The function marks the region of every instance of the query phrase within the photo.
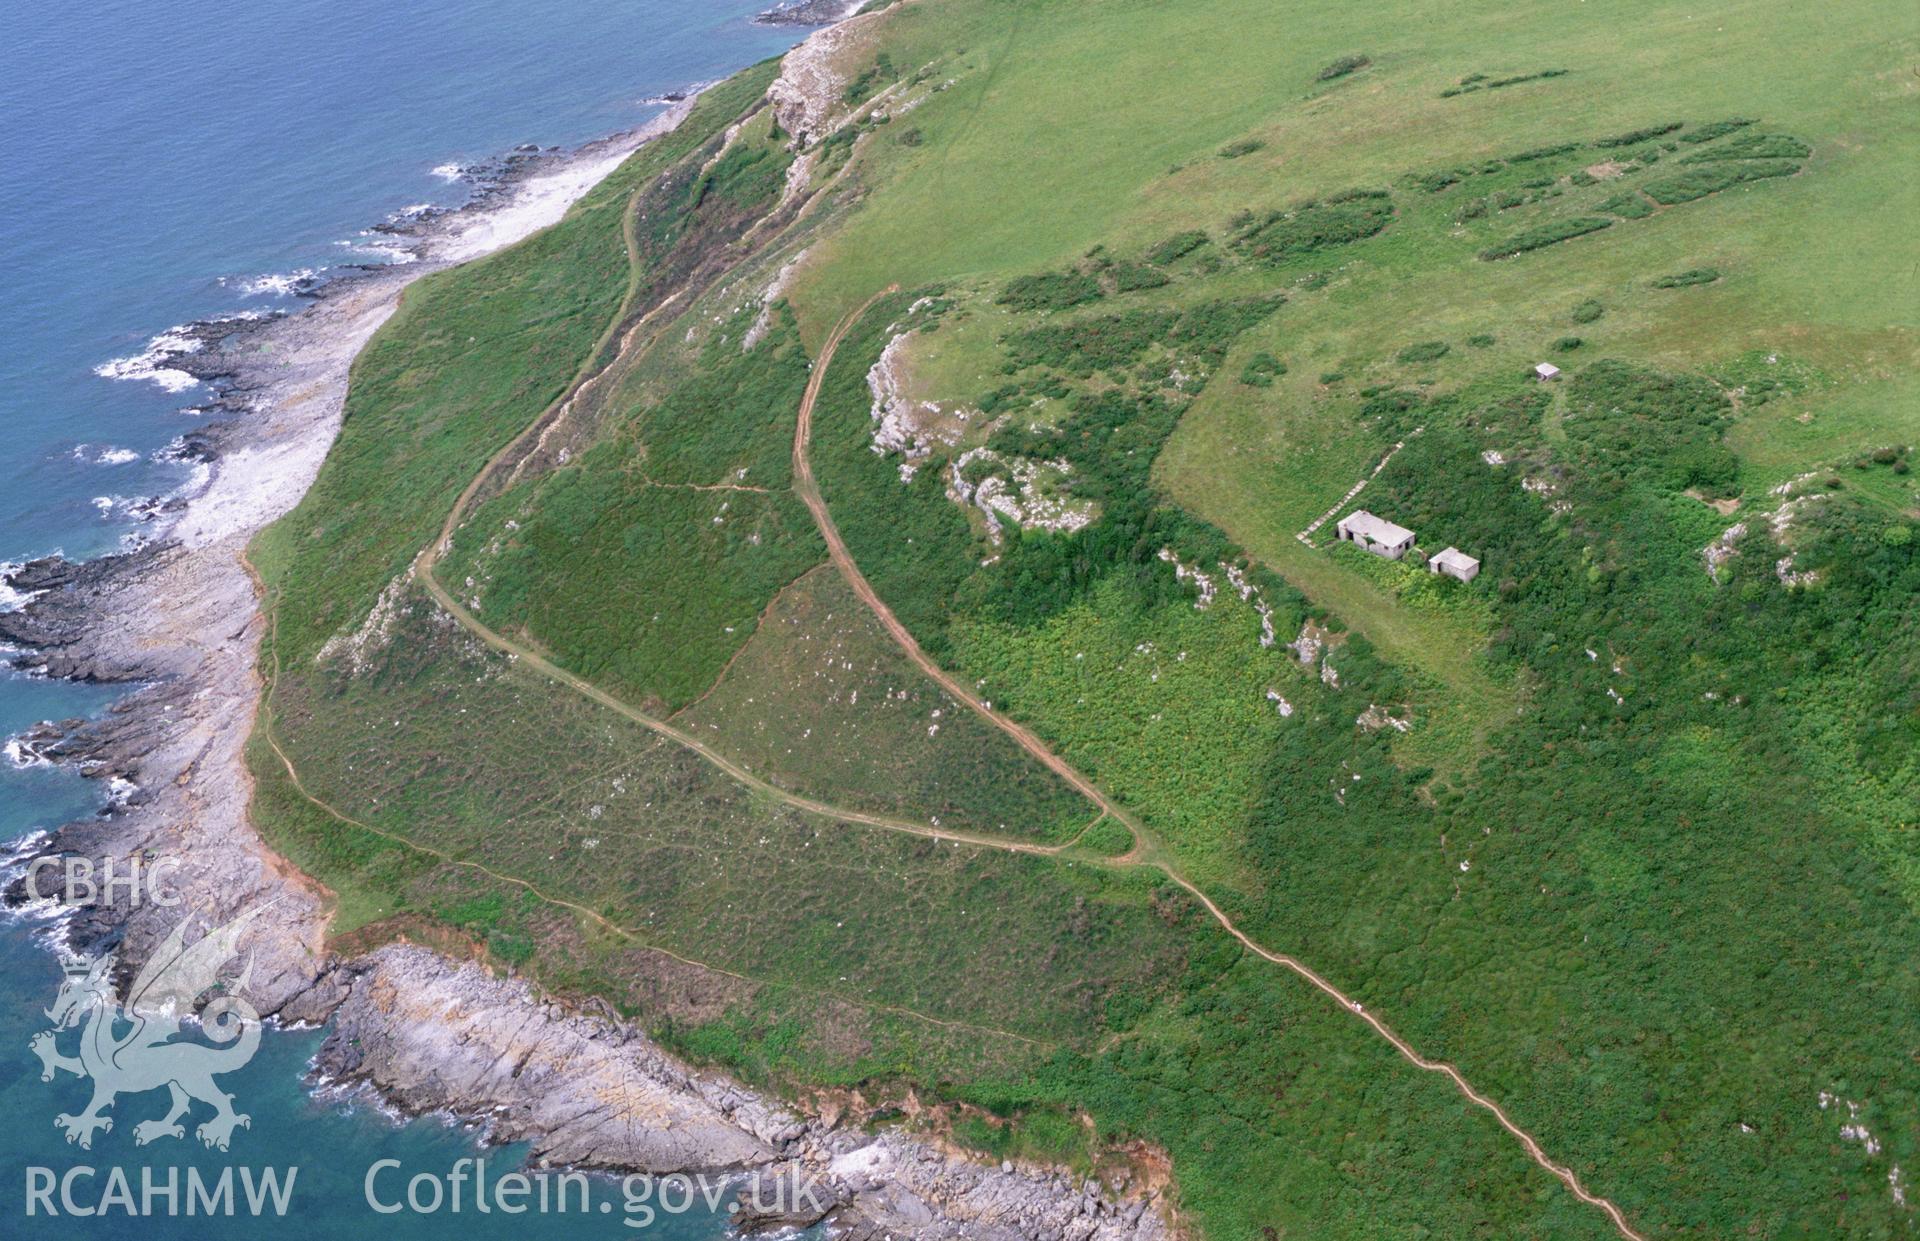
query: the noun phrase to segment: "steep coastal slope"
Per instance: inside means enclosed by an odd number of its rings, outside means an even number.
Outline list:
[[[677,1050],[836,1119],[901,1127],[992,1159],[1150,1190],[1199,1236],[1896,1235],[1913,1224],[1905,1171],[1920,1165],[1917,792],[1920,547],[1911,472],[1916,364],[1907,242],[1879,225],[1914,204],[1911,54],[1877,36],[1911,15],[1863,1],[1819,16],[1776,2],[1698,16],[1670,3],[1539,11],[1479,3],[1414,26],[1376,8],[910,1],[849,21],[719,88],[549,230],[514,250],[421,283],[358,361],[341,436],[308,497],[252,549],[269,605],[252,813],[272,844],[331,892],[331,948],[354,955],[406,936],[472,952],[581,1006],[611,1005]],[[1462,584],[1336,545],[1320,516],[1360,505],[1482,560]],[[359,1023],[380,1011],[350,968],[326,984]]]

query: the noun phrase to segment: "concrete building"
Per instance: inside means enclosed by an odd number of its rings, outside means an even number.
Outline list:
[[[1376,516],[1365,510],[1358,510],[1339,521],[1335,527],[1340,540],[1350,541],[1368,551],[1386,558],[1398,560],[1413,546],[1415,537],[1412,531]]]
[[[1429,559],[1428,566],[1430,572],[1449,576],[1463,582],[1470,582],[1480,572],[1481,562],[1477,559],[1467,555],[1455,547],[1449,546]]]
[[[1546,382],[1556,379],[1560,374],[1560,368],[1550,363],[1542,362],[1535,366],[1534,372],[1538,380]]]

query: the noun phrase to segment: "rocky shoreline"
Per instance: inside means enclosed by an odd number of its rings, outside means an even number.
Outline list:
[[[856,15],[866,6],[866,0],[791,0],[791,2],[778,4],[756,16],[753,21],[761,25],[819,26],[828,25]]]
[[[12,568],[4,582],[26,602],[0,617],[0,637],[16,665],[57,677],[136,686],[98,719],[41,723],[13,740],[17,757],[70,764],[114,790],[101,813],[54,830],[17,860],[20,868],[40,856],[177,858],[178,908],[129,900],[75,907],[60,927],[66,950],[85,956],[114,951],[123,984],[188,911],[197,933],[272,901],[274,918],[256,923],[241,946],[252,958],[248,998],[265,1017],[330,1025],[316,1067],[329,1081],[367,1083],[398,1108],[485,1120],[499,1141],[531,1140],[536,1158],[555,1164],[641,1172],[728,1171],[775,1178],[796,1170],[821,1189],[820,1208],[737,1218],[759,1228],[829,1220],[834,1236],[1122,1241],[1170,1235],[1150,1196],[1120,1197],[1045,1169],[985,1168],[912,1138],[801,1116],[730,1081],[680,1065],[632,1026],[573,1011],[518,982],[402,944],[343,960],[327,948],[325,893],[264,846],[247,815],[252,788],[243,755],[262,689],[256,668],[262,614],[243,552],[254,532],[291,509],[313,480],[340,424],[350,363],[416,278],[506,246],[550,223],[646,139],[682,118],[691,104],[679,99],[658,124],[565,153],[524,147],[481,171],[467,207],[420,212],[377,227],[402,263],[353,269],[298,289],[311,303],[293,314],[187,325],[152,362],[214,386],[216,418],[179,448],[208,469],[200,492],[149,505],[149,533],[126,552],[78,563],[52,557]],[[814,24],[846,16],[845,4],[805,4],[778,9],[764,19]],[[18,876],[6,890],[10,904],[27,898]]]

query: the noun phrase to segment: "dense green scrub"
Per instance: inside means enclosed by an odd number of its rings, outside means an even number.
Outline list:
[[[1245,869],[1236,826],[1244,823],[1268,756],[1281,746],[1292,721],[1280,716],[1269,689],[1291,702],[1318,702],[1318,685],[1284,650],[1259,646],[1259,618],[1231,596],[1203,612],[1186,599],[1145,600],[1116,579],[1107,579],[1080,602],[1034,626],[982,619],[958,627],[955,661],[984,682],[981,693],[1043,728],[1069,759],[1183,845],[1196,872],[1231,883],[1259,885],[1258,868]]]
[[[755,348],[742,350],[737,331],[713,335],[688,375],[659,400],[627,415],[616,430],[565,466],[504,493],[479,508],[461,530],[442,573],[475,604],[475,615],[490,626],[525,634],[569,668],[636,701],[659,701],[676,710],[700,694],[752,633],[762,610],[781,588],[825,558],[825,548],[805,510],[790,490],[791,420],[807,379],[807,359],[789,315],[782,312]]]
[[[1367,771],[1375,793],[1332,807],[1305,776],[1354,759],[1334,743],[1316,764],[1278,759],[1252,846],[1273,860],[1266,922],[1311,940],[1317,957],[1369,974],[1366,990],[1406,1015],[1403,1032],[1540,1101],[1521,1104],[1561,1151],[1601,1144],[1656,1218],[1666,1213],[1718,1232],[1753,1221],[1751,1189],[1778,1168],[1820,1164],[1833,1128],[1806,1094],[1808,1080],[1847,1078],[1849,1097],[1874,1096],[1872,1128],[1900,1131],[1915,1101],[1896,1047],[1913,1029],[1916,895],[1888,881],[1912,869],[1913,841],[1879,817],[1913,796],[1915,650],[1909,598],[1920,564],[1892,526],[1843,498],[1802,509],[1793,568],[1822,575],[1811,589],[1783,585],[1767,520],[1757,516],[1715,585],[1699,550],[1732,523],[1683,495],[1724,405],[1704,381],[1599,362],[1577,375],[1569,394],[1596,435],[1530,456],[1520,468],[1557,480],[1544,498],[1478,459],[1489,438],[1470,427],[1470,405],[1421,410],[1429,430],[1392,461],[1368,503],[1486,556],[1498,626],[1494,657],[1526,667],[1536,688],[1531,710],[1500,737],[1476,773],[1427,809],[1378,766]],[[1664,1086],[1726,1104],[1767,1140],[1765,1156],[1720,1122],[1720,1110],[1661,1107]],[[1783,1196],[1761,1218],[1765,1229],[1816,1230],[1824,1209]],[[1818,703],[1846,702],[1867,727],[1808,753],[1815,729],[1830,729],[1837,715]],[[1371,899],[1344,902],[1328,878],[1352,867],[1362,858]],[[1469,985],[1498,1024],[1462,1023],[1452,994]],[[1420,952],[1396,952],[1407,931],[1392,911],[1423,910]],[[1608,416],[1638,427],[1608,459]],[[1410,832],[1436,853],[1426,862],[1396,842]],[[1501,1039],[1540,1049],[1515,1067]],[[1497,946],[1500,969],[1479,969]]]

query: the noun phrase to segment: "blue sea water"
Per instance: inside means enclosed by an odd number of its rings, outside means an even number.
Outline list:
[[[518,144],[568,145],[636,125],[658,111],[650,97],[718,77],[788,47],[799,32],[751,24],[757,0],[474,0],[455,6],[401,5],[378,0],[280,0],[264,4],[90,2],[22,8],[0,42],[0,104],[9,174],[0,180],[0,429],[0,561],[60,552],[78,558],[114,550],[137,526],[134,501],[181,487],[188,467],[164,458],[167,445],[196,424],[206,392],[101,376],[176,323],[293,305],[271,277],[378,259],[362,229],[414,204],[459,202],[463,187],[443,170],[496,156]],[[633,1228],[617,1185],[597,1181],[590,1214],[502,1216],[459,1213],[377,1215],[364,1203],[363,1176],[378,1159],[399,1159],[404,1172],[379,1182],[387,1199],[403,1194],[405,1175],[446,1170],[481,1151],[476,1134],[434,1119],[398,1122],[367,1103],[314,1097],[302,1080],[319,1032],[271,1032],[250,1065],[220,1080],[253,1121],[224,1156],[188,1140],[135,1147],[132,1123],[165,1109],[162,1095],[124,1099],[114,1111],[123,1122],[86,1153],[66,1144],[52,1117],[85,1106],[87,1085],[67,1076],[45,1084],[27,1041],[42,1028],[62,972],[25,923],[7,920],[0,934],[0,1237],[363,1238],[646,1237],[688,1241],[725,1235],[724,1217],[700,1209]],[[125,1169],[137,1199],[144,1167],[165,1182],[168,1169],[299,1168],[285,1219],[132,1217],[119,1211],[83,1219],[26,1215],[29,1168],[50,1168],[57,1177],[83,1165],[97,1170],[72,1182],[82,1205],[99,1202],[113,1167]],[[102,792],[68,772],[0,763],[0,843],[95,811]],[[113,692],[0,672],[0,732],[105,709]],[[510,1170],[523,1151],[488,1149],[489,1178]]]

